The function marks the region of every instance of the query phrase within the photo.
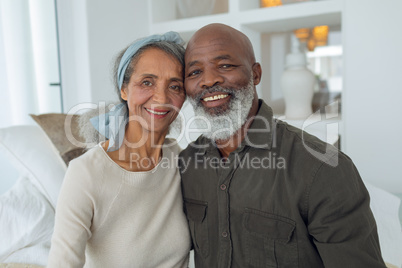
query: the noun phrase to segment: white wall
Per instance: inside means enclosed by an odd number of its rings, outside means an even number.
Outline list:
[[[91,98],[93,102],[117,100],[117,96],[114,90],[111,74],[111,70],[113,65],[113,59],[117,53],[138,38],[148,35],[149,30],[148,23],[147,1],[133,0],[121,0],[117,2],[108,0],[87,0],[88,36],[90,72],[91,88]]]
[[[402,172],[400,168],[402,161],[401,150],[402,152],[402,104],[402,36],[401,32],[402,20],[402,1],[398,0],[344,0],[345,8],[343,14],[342,28],[344,44],[344,79],[343,112],[344,128],[343,147],[348,155],[353,159],[363,178],[373,184],[389,191],[402,193]]]
[[[115,55],[133,41],[148,34],[148,15],[147,11],[148,1],[134,0],[122,0],[118,1],[100,0],[57,0],[58,6],[62,77],[64,112],[67,112],[75,106],[80,103],[118,100],[114,91],[111,75],[112,61]]]

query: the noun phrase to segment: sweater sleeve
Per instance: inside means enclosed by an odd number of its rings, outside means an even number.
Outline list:
[[[55,227],[51,243],[51,248],[48,261],[48,267],[83,267],[85,260],[85,250],[86,244],[91,235],[91,224],[94,212],[93,191],[91,191],[91,177],[87,167],[77,159],[70,162],[60,193],[56,209]]]

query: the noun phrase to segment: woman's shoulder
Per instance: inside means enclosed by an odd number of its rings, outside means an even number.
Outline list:
[[[86,152],[80,156],[72,160],[69,164],[69,168],[84,168],[89,169],[93,167],[98,167],[107,160],[106,159],[103,155],[104,153],[102,152],[103,148],[102,149],[101,144],[99,144],[94,147],[90,149]]]
[[[70,161],[65,177],[65,180],[74,185],[77,185],[77,187],[82,187],[86,189],[99,189],[100,185],[102,185],[107,182],[107,171],[110,170],[107,161],[107,157],[104,156],[103,148],[99,144],[89,150],[81,156]]]
[[[170,151],[171,152],[175,155],[178,155],[182,150],[182,149],[179,145],[177,140],[173,138],[166,138],[163,146],[164,146],[165,149]]]

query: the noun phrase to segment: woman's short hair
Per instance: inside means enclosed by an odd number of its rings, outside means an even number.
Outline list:
[[[137,63],[141,55],[147,50],[151,48],[155,48],[159,49],[163,51],[177,60],[182,66],[184,72],[184,56],[185,50],[183,46],[179,44],[173,42],[165,41],[159,41],[152,43],[148,44],[140,48],[133,56],[126,70],[124,75],[122,87],[128,84],[129,80],[135,69]],[[117,56],[114,63],[113,71],[112,75],[113,75],[115,89],[121,102],[126,103],[121,97],[120,91],[117,74],[119,65],[122,57],[128,47],[120,52]]]

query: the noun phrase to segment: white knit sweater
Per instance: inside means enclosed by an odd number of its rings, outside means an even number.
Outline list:
[[[122,168],[111,160],[100,144],[82,156],[70,162],[57,204],[55,228],[47,267],[84,267],[101,267],[187,267],[190,247],[190,238],[186,218],[183,212],[183,206],[179,172],[177,168],[177,157],[179,150],[178,145],[168,148],[163,148],[163,158],[155,168],[147,172],[130,172]]]

